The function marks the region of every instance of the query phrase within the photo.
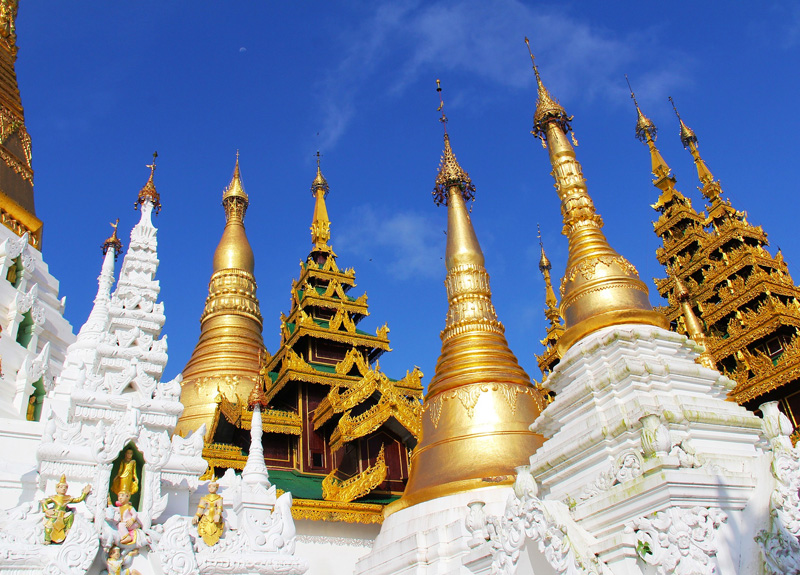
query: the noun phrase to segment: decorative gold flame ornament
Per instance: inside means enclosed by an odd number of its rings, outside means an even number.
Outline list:
[[[448,217],[446,258],[447,275],[445,281],[449,305],[445,328],[441,333],[442,350],[424,402],[421,441],[412,454],[410,476],[402,499],[387,507],[387,514],[421,502],[458,492],[496,485],[512,484],[514,476],[514,467],[525,464],[531,455],[543,442],[543,438],[527,429],[544,407],[543,398],[509,348],[492,302],[488,274],[484,266],[484,258],[465,203],[474,196],[475,188],[468,175],[458,164],[445,128],[444,149],[433,195],[436,205],[447,205]]]
[[[232,180],[224,191],[222,200],[227,222],[213,259],[213,272],[209,285],[209,293],[201,319],[201,331],[198,343],[183,372],[181,400],[185,408],[175,432],[185,434],[206,424],[205,444],[211,443],[219,416],[219,405],[223,397],[235,405],[246,400],[259,376],[259,359],[264,349],[262,334],[262,318],[256,292],[253,253],[245,232],[244,217],[250,201],[242,185],[238,153]]]
[[[531,58],[536,76],[538,95],[532,134],[540,139],[548,149],[557,191],[560,199],[564,225],[563,232],[568,238],[569,254],[565,274],[561,284],[561,310],[567,329],[558,340],[558,350],[562,356],[574,343],[593,332],[608,326],[624,324],[649,324],[668,329],[668,322],[664,315],[654,310],[649,302],[647,286],[640,279],[634,266],[612,248],[601,230],[603,223],[588,193],[580,164],[566,136],[571,130],[571,117],[550,94],[543,84],[532,53]]]

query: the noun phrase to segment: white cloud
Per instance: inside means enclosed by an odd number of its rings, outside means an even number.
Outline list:
[[[472,74],[488,82],[514,89],[524,89],[533,85],[533,75],[522,37],[529,36],[548,87],[561,99],[605,97],[629,106],[622,74],[633,69],[646,68],[650,72],[635,76],[635,88],[644,97],[663,97],[683,81],[682,69],[689,57],[684,54],[672,54],[662,46],[656,46],[652,30],[621,35],[551,8],[531,7],[517,0],[444,0],[439,2],[421,3],[410,1],[379,5],[360,27],[346,31],[346,56],[323,83],[321,108],[323,116],[322,145],[328,149],[341,137],[353,116],[357,99],[375,91],[367,87],[380,67],[392,68],[394,78],[388,93],[398,97],[425,71],[433,77],[441,72],[454,71]]]
[[[337,250],[341,252],[348,251],[384,267],[388,273],[397,279],[406,279],[412,277],[443,277],[445,272],[444,258],[446,237],[443,231],[444,221],[433,217],[433,215],[410,212],[400,212],[389,214],[378,213],[373,207],[368,205],[353,211],[353,217],[358,219],[358,225],[342,225],[342,233],[336,235]]]

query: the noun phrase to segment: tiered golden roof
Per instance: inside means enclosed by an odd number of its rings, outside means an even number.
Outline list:
[[[266,355],[260,375],[266,385],[260,400],[266,462],[270,469],[271,480],[278,488],[294,492],[293,516],[297,519],[374,523],[382,520],[383,505],[401,493],[407,476],[408,450],[416,444],[421,418],[422,373],[416,368],[399,381],[388,378],[380,369],[377,359],[383,352],[390,351],[387,326],[379,327],[373,335],[358,328],[359,321],[369,315],[366,293],[354,298],[347,293],[355,284],[355,270],[340,270],[330,243],[330,222],[325,201],[329,186],[321,171],[317,154],[317,172],[310,189],[315,200],[311,231],[312,249],[302,264],[300,278],[292,283],[292,306],[288,316],[281,314],[281,344],[273,356]],[[240,448],[243,434],[228,427],[227,432],[219,434],[203,452],[213,471],[219,473],[228,468],[243,469],[247,459]],[[247,197],[238,179],[238,168],[224,197],[231,227],[247,207]],[[223,396],[218,406],[226,421],[243,431],[253,424],[245,402],[230,401]],[[240,260],[238,266],[248,267]]]
[[[185,408],[175,432],[184,434],[206,424],[205,439],[208,447],[213,441],[221,416],[229,418],[229,423],[236,426],[241,425],[239,414],[246,404],[255,383],[259,381],[259,359],[264,351],[262,335],[262,320],[256,289],[253,253],[245,232],[244,219],[249,200],[242,186],[238,155],[233,176],[223,195],[226,224],[213,259],[213,271],[209,284],[209,293],[201,319],[201,331],[198,343],[183,371],[181,400]],[[233,409],[221,409],[226,404],[237,407]]]
[[[41,249],[42,223],[35,215],[31,139],[27,132],[15,68],[18,49],[15,23],[18,10],[18,0],[0,0],[0,223],[20,236],[28,232],[28,241],[34,248]]]
[[[800,339],[800,290],[794,283],[780,252],[774,258],[765,248],[768,239],[762,228],[747,223],[746,214],[733,208],[729,201],[723,199],[721,186],[699,154],[697,134],[685,124],[676,110],[679,120],[681,141],[691,152],[701,185],[700,190],[708,201],[708,216],[693,209],[690,201],[674,189],[674,177],[665,186],[663,177],[668,171],[660,155],[655,155],[654,135],[646,138],[653,160],[656,187],[663,191],[654,207],[662,214],[653,227],[664,243],[655,253],[668,272],[668,278],[656,280],[657,289],[669,302],[663,311],[677,329],[695,339],[704,339],[705,354],[699,360],[705,365],[713,365],[738,383],[728,397],[754,410],[763,401],[780,400],[784,411],[797,427],[800,422],[800,376],[800,351],[796,343]]]
[[[543,438],[527,429],[544,407],[543,398],[509,348],[492,302],[488,274],[484,266],[484,257],[467,210],[465,198],[473,196],[474,188],[468,176],[458,163],[445,133],[443,154],[434,192],[435,203],[446,205],[448,214],[445,283],[449,305],[444,329],[441,334],[442,350],[424,401],[421,441],[412,454],[410,477],[402,498],[387,508],[388,513],[428,500],[457,492],[495,485],[511,484],[515,467],[527,463],[529,456],[543,443]]]
[[[669,326],[666,318],[651,307],[646,286],[640,279],[633,265],[611,248],[601,229],[603,224],[588,193],[581,169],[572,146],[566,136],[571,130],[570,119],[562,107],[553,108],[552,98],[543,84],[531,52],[538,89],[538,97],[532,133],[546,142],[561,205],[564,224],[563,233],[568,237],[569,253],[565,274],[561,284],[561,310],[567,329],[559,338],[558,349],[562,354],[580,339],[601,328],[613,325],[642,323],[664,327]]]

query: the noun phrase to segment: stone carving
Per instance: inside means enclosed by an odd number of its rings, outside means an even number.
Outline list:
[[[616,485],[637,477],[642,474],[642,463],[641,458],[635,451],[626,451],[621,454],[616,461],[612,460],[608,469],[600,474],[598,478],[590,485],[586,487],[580,497],[581,502],[610,489]]]
[[[511,575],[515,573],[522,548],[529,541],[538,543],[539,550],[557,573],[572,575],[604,575],[608,572],[604,565],[582,544],[580,535],[555,519],[548,507],[566,507],[559,502],[545,502],[538,498],[538,488],[528,466],[517,467],[517,478],[514,485],[514,494],[510,494],[503,517],[493,516],[488,517],[485,524],[492,556],[492,575]],[[469,521],[467,527],[473,539],[480,539],[479,529],[472,529]]]
[[[63,543],[59,545],[42,546],[42,513],[36,509],[36,504],[26,503],[12,510],[0,514],[0,572],[38,572],[56,575],[85,575],[94,561],[100,546],[99,540],[92,525],[82,515],[75,515],[72,527]]]
[[[672,446],[669,430],[658,415],[654,414],[648,414],[639,419],[642,424],[641,436],[642,450],[646,459],[655,455],[663,456],[668,454]]]
[[[636,534],[636,552],[646,564],[654,566],[658,575],[712,575],[715,571],[715,564],[713,560],[717,552],[716,541],[716,532],[719,526],[727,520],[727,515],[719,509],[699,507],[690,508],[670,507],[665,510],[635,520],[626,527],[626,532]]]
[[[767,571],[772,575],[795,574],[800,573],[800,446],[793,447],[789,438],[793,430],[793,426],[786,416],[780,412],[776,401],[760,405],[763,416],[762,426],[764,434],[769,442],[773,457],[771,469],[776,482],[770,501],[770,511],[768,528],[761,530],[755,538],[760,547]]]

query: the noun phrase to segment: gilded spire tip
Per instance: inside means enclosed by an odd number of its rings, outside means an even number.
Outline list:
[[[249,198],[245,190],[242,182],[239,158],[239,151],[237,148],[234,171],[230,182],[223,191],[222,204],[225,210],[227,221],[235,220],[238,221],[243,221],[249,202]]]
[[[311,190],[312,196],[316,196],[317,190],[322,190],[326,198],[329,191],[329,185],[324,177],[321,172],[320,162],[322,155],[319,150],[315,153],[317,167],[315,179],[313,181],[311,186]]]
[[[681,117],[678,111],[674,101],[672,97],[667,97],[671,103],[674,110],[679,120],[681,128],[680,133],[680,137],[684,148],[688,147],[690,143],[698,144],[697,143],[698,140],[694,131],[689,128],[684,122]]]
[[[157,150],[153,152],[153,160],[151,164],[146,165],[146,167],[150,168],[150,175],[144,187],[140,190],[137,201],[135,203],[134,208],[137,209],[141,205],[148,201],[151,203],[156,214],[159,214],[161,208],[160,197],[155,187],[154,180],[154,174],[156,167],[156,160],[158,156]]]
[[[317,164],[316,175],[311,186],[311,192],[315,199],[314,211],[310,228],[314,250],[327,253],[334,255],[331,248],[328,244],[331,236],[330,228],[331,224],[328,214],[325,199],[329,191],[329,185],[321,172],[320,163],[322,155],[318,150],[315,155]]]
[[[440,121],[445,125],[444,140],[444,149],[441,157],[439,170],[432,195],[436,206],[447,205],[450,192],[453,187],[457,188],[465,201],[474,200],[476,189],[467,172],[461,168],[452,150],[449,135],[446,129],[447,119],[443,111],[443,101],[441,95],[441,89],[440,80],[437,79],[437,91],[440,97],[440,105],[437,111],[442,111]]]
[[[552,269],[552,265],[545,253],[541,233],[540,226],[537,222],[537,237],[539,242],[541,255],[540,257],[539,266],[540,271],[544,274],[545,271],[549,271]]]
[[[442,90],[441,86],[440,79],[436,79],[437,88],[437,92],[439,95],[440,103],[437,111],[441,112],[441,116],[439,120],[443,125],[445,136],[447,133],[447,124],[448,120],[443,109],[444,105],[442,94]]]
[[[625,73],[625,78],[633,101],[637,112],[636,136],[642,143],[647,142],[648,138],[655,141],[657,136],[657,128],[650,119],[643,114],[639,106],[627,75]]]
[[[121,242],[117,236],[117,230],[119,222],[119,218],[117,218],[115,222],[109,224],[113,229],[112,235],[106,239],[102,246],[103,254],[105,256],[110,249],[114,249],[114,254],[115,260],[122,251],[123,246]]]
[[[571,123],[573,116],[568,115],[565,110],[558,101],[553,98],[543,83],[531,49],[529,40],[525,36],[525,42],[528,48],[537,82],[537,93],[538,97],[533,118],[534,122],[531,134],[540,139],[543,147],[547,148],[546,126],[551,123],[556,123],[565,134],[570,134],[573,144],[577,146],[578,142],[572,130]]]

